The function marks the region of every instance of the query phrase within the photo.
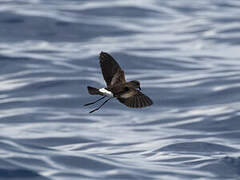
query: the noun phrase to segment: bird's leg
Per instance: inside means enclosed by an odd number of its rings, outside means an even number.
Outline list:
[[[86,106],[94,104],[99,101],[105,98],[107,96],[104,96],[99,99],[93,102],[85,104],[84,106]]]
[[[97,108],[89,112],[90,113],[92,113],[98,110],[106,103],[111,99],[114,97],[112,97],[110,98],[105,101]]]

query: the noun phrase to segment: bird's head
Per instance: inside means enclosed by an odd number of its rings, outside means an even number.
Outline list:
[[[134,88],[137,89],[137,87],[140,91],[141,90],[140,86],[140,82],[136,80],[131,81],[129,82],[129,86]]]

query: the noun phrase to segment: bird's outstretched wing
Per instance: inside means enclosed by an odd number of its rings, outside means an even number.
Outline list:
[[[150,98],[139,91],[134,89],[131,89],[125,93],[121,95],[117,98],[120,102],[131,108],[140,108],[152,105],[153,103],[151,99]]]
[[[125,83],[125,77],[124,72],[114,58],[109,54],[105,52],[101,52],[99,58],[99,60],[102,72],[104,79],[106,82],[107,86],[114,85],[120,83]]]

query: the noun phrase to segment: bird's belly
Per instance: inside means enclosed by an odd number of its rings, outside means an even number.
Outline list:
[[[113,97],[114,97],[112,92],[107,90],[108,89],[102,88],[98,90],[102,93],[103,93],[104,96]]]

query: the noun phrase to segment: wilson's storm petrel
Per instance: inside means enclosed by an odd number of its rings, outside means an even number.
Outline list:
[[[94,95],[100,95],[104,96],[102,97],[96,101],[86,104],[83,106],[87,106],[95,103],[105,98],[106,97],[110,97],[105,101],[97,108],[89,112],[90,113],[91,113],[98,110],[107,102],[111,99],[113,98],[117,98],[120,102],[127,106],[131,108],[140,108],[152,105],[153,104],[152,100],[141,92],[139,91],[141,90],[139,81],[135,80],[128,82],[126,82],[124,72],[114,58],[109,54],[105,52],[101,52],[99,58],[99,60],[103,76],[105,81],[108,87],[99,89],[93,87],[87,86],[89,94]]]

